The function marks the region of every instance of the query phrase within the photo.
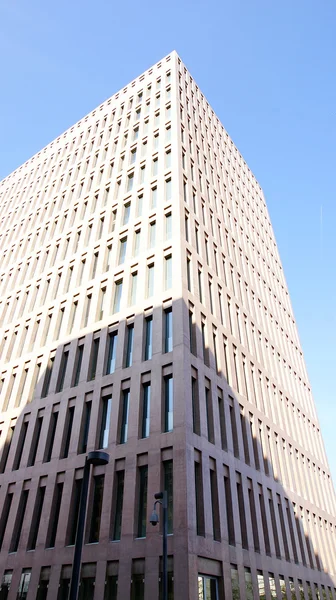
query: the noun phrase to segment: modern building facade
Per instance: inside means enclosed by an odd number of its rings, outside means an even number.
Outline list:
[[[160,530],[149,524],[155,493],[166,488],[169,502],[168,543],[169,600],[206,600],[274,598],[336,600],[335,496],[288,292],[262,190],[178,55],[173,52],[102,104],[0,183],[0,296],[1,409],[0,424],[0,599],[66,600],[70,579],[82,476],[86,453],[101,448],[110,454],[109,465],[92,469],[80,590],[80,600],[151,600],[161,595],[162,541]]]

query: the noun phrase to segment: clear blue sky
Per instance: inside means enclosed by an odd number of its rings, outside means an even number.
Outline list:
[[[335,189],[336,159],[335,145],[336,133],[336,5],[334,0],[217,0],[172,0],[168,3],[145,1],[114,2],[105,0],[59,0],[53,3],[37,0],[2,0],[0,10],[1,93],[0,98],[0,178],[5,176],[97,105],[173,49],[179,53],[264,189],[289,288],[333,475],[336,483],[336,401],[334,376],[336,372],[335,333],[336,280]]]

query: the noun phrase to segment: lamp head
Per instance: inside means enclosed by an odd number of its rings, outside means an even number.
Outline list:
[[[150,523],[154,526],[156,526],[159,522],[159,517],[156,511],[154,509],[153,511],[150,518]]]

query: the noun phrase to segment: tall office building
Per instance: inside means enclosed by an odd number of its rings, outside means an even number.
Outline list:
[[[1,598],[67,600],[85,455],[93,449],[105,449],[110,455],[110,464],[92,469],[82,564],[80,600],[147,600],[161,597],[162,530],[149,524],[155,494],[164,488],[168,495],[168,566],[169,600],[336,599],[335,496],[290,301],[262,189],[175,51],[101,105],[1,182],[0,350],[1,354],[0,555]]]

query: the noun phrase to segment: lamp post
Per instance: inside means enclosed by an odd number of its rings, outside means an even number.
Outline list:
[[[81,491],[76,536],[72,573],[69,596],[69,600],[77,600],[81,566],[81,560],[84,532],[89,482],[90,470],[91,465],[96,466],[109,464],[109,454],[101,451],[93,451],[88,453],[85,463]]]
[[[162,505],[163,528],[163,562],[162,589],[163,591],[162,596],[162,600],[168,600],[168,576],[167,545],[168,523],[168,516],[167,512],[168,504],[167,491],[163,491],[155,494],[154,496],[156,500],[153,507],[153,511],[150,519],[150,523],[155,527],[159,522],[159,517],[156,511],[156,506],[158,503]]]

